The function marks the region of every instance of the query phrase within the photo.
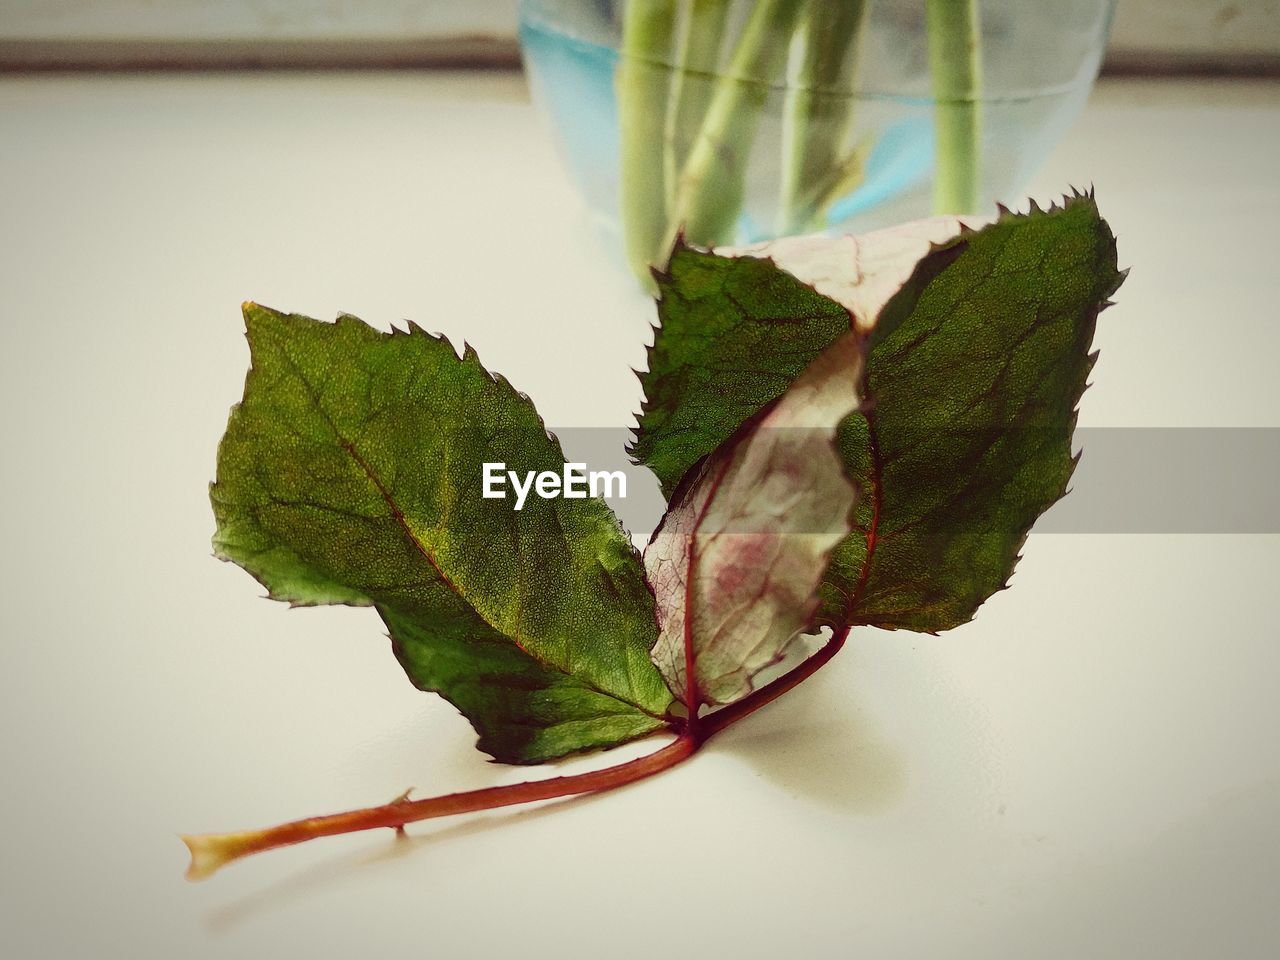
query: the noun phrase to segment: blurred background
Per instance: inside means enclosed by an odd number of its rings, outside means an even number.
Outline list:
[[[0,0],[0,67],[7,69],[163,66],[381,66],[408,65],[518,67],[516,0],[458,3],[447,0],[368,0],[362,3],[329,0],[83,0]],[[1120,0],[1104,73],[1280,73],[1280,3],[1275,0]]]

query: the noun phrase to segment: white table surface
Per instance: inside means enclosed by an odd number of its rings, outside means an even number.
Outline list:
[[[207,486],[229,405],[239,396],[247,360],[237,305],[246,298],[323,317],[350,310],[381,326],[408,316],[472,345],[562,426],[627,423],[650,307],[602,257],[516,76],[260,74],[0,79],[0,545],[0,818],[0,955],[7,957],[570,957],[1264,958],[1280,953],[1280,651],[1274,619],[1277,536],[1033,535],[1014,583],[969,625],[939,638],[861,631],[831,667],[676,770],[610,796],[416,826],[405,844],[384,833],[332,839],[244,861],[202,885],[185,884],[178,832],[243,828],[389,800],[409,785],[438,793],[520,778],[472,750],[472,732],[448,705],[408,686],[370,610],[286,610],[239,570],[210,558]],[[1102,353],[1081,417],[1089,425],[1279,426],[1276,237],[1280,216],[1280,85],[1106,82],[1030,190],[1041,199],[1092,180],[1133,273],[1097,333]]]

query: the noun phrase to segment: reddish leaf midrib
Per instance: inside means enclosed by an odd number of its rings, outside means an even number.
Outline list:
[[[868,426],[868,446],[871,462],[871,501],[872,515],[865,534],[866,550],[856,585],[847,603],[844,619],[844,623],[852,623],[854,615],[864,597],[878,540],[878,529],[881,515],[882,495],[883,463],[876,429],[874,408],[862,412]]]

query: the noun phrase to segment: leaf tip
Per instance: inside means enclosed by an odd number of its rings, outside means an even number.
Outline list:
[[[241,303],[241,316],[247,333],[251,332],[256,321],[261,318],[264,312],[264,308],[256,302],[251,300],[246,300]]]

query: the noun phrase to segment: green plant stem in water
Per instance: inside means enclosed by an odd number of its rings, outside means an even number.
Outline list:
[[[702,717],[697,725],[673,723],[677,738],[654,753],[611,767],[586,773],[482,789],[419,800],[409,800],[407,793],[386,805],[299,820],[260,830],[218,834],[182,835],[192,857],[186,875],[189,880],[204,880],[225,865],[247,856],[327,836],[384,828],[399,830],[409,823],[452,815],[545,800],[603,792],[633,783],[664,771],[692,756],[710,736],[756,711],[811,676],[841,649],[849,631],[847,627],[833,635],[824,647],[790,671],[733,704]]]
[[[926,24],[933,97],[935,101],[935,134],[934,213],[939,214],[959,214],[975,212],[979,204],[980,160],[979,150],[981,122],[979,99],[981,84],[980,41],[977,0],[926,0]]]
[[[730,0],[689,0],[676,43],[676,56],[667,115],[664,158],[665,164],[664,174],[667,191],[667,215],[675,208],[675,185],[709,106],[715,75],[718,70]]]
[[[786,109],[782,194],[782,232],[802,232],[822,227],[821,214],[835,180],[845,181],[841,174],[855,158],[844,156],[852,126],[855,103],[854,92],[858,44],[868,5],[864,0],[807,0],[796,27],[800,40],[799,64],[791,80]]]
[[[626,256],[637,276],[652,285],[648,270],[656,258],[667,229],[667,189],[664,179],[664,152],[666,112],[677,10],[676,0],[628,0],[625,10],[621,53],[616,81],[621,143],[620,178],[621,210]]]
[[[754,136],[771,89],[784,64],[796,16],[804,0],[757,0],[738,40],[723,76],[717,79],[707,112],[676,186],[674,215],[661,247],[664,256],[680,232],[693,244],[711,246],[729,241],[742,206],[746,172]]]

